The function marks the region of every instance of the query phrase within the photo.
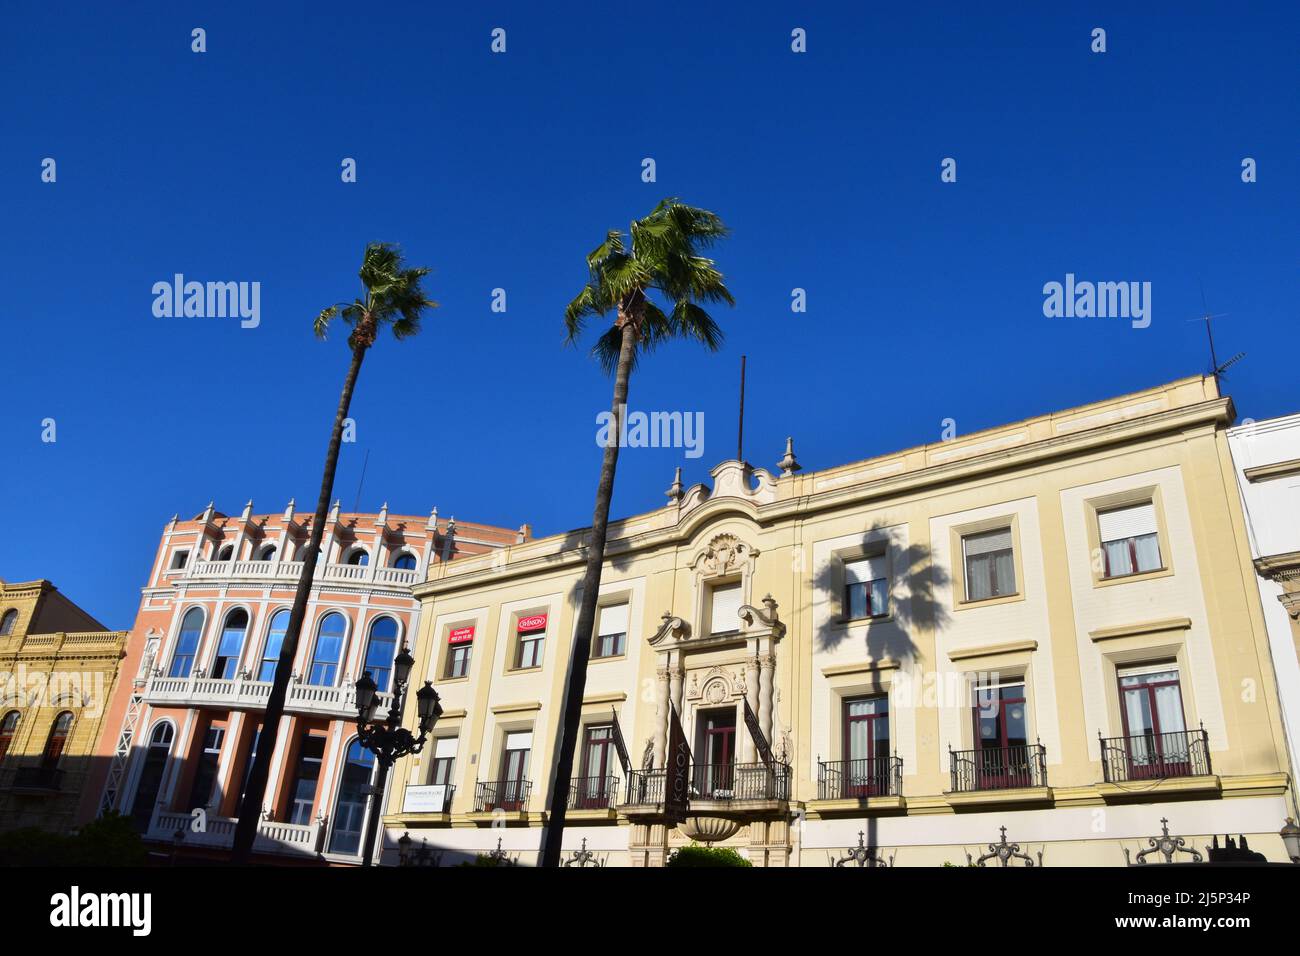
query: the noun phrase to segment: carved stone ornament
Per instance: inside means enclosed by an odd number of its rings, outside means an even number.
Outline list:
[[[779,606],[769,593],[762,599],[763,609],[759,609],[751,605],[742,605],[739,610],[739,615],[748,630],[754,628],[758,622],[757,626],[770,629],[777,638],[784,636],[786,629],[785,624],[780,621],[777,611]]]
[[[662,623],[655,633],[649,638],[649,642],[652,646],[660,643],[670,636],[676,640],[683,640],[689,638],[691,632],[690,625],[681,618],[672,615],[670,611],[665,611],[661,618]]]

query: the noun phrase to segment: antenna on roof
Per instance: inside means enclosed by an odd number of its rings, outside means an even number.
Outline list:
[[[1212,331],[1212,319],[1226,317],[1229,313],[1212,314],[1209,310],[1202,285],[1201,289],[1204,311],[1203,315],[1187,321],[1204,321],[1206,329],[1211,361],[1210,368],[1210,373],[1215,379],[1217,384],[1220,377],[1226,377],[1226,370],[1244,358],[1246,353],[1242,352],[1236,354],[1223,363],[1218,362]]]
[[[738,441],[737,460],[743,462],[743,427],[745,380],[746,356],[741,355],[740,378],[739,403],[738,428]]]
[[[354,505],[354,513],[360,513],[359,503],[363,484],[367,466],[368,465],[369,449],[367,448],[363,462],[363,466],[358,486],[356,497],[356,501]]]

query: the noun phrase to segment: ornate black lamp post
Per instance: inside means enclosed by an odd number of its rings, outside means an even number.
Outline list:
[[[364,748],[374,753],[379,766],[372,794],[372,804],[364,842],[363,857],[365,866],[373,865],[375,839],[383,807],[383,800],[389,769],[398,758],[421,751],[432,728],[443,711],[438,695],[428,680],[416,694],[419,737],[401,725],[401,714],[411,671],[415,662],[404,645],[393,663],[393,702],[385,719],[376,722],[375,717],[379,705],[378,688],[368,671],[355,684],[358,738]]]

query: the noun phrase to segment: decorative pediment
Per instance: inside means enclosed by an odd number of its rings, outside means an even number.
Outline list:
[[[692,674],[690,682],[685,692],[687,699],[701,701],[708,705],[721,704],[744,696],[746,692],[743,671],[739,667],[734,675],[730,674],[721,667],[715,665],[702,675],[698,672]]]
[[[649,638],[649,642],[652,646],[657,645],[671,637],[674,640],[683,640],[689,638],[691,631],[690,625],[684,619],[674,616],[669,611],[665,611],[661,618],[662,623],[655,633]]]
[[[739,614],[747,629],[753,629],[757,627],[769,629],[776,638],[784,637],[786,625],[780,621],[777,611],[779,605],[768,593],[761,602],[765,607],[761,610],[751,605],[742,605],[739,610]]]
[[[704,484],[696,484],[682,492],[677,484],[669,492],[670,503],[676,502],[682,516],[707,501],[723,498],[738,498],[756,505],[769,503],[777,499],[776,478],[765,469],[752,467],[747,463],[736,460],[727,460],[714,467],[710,475],[714,479],[712,489]]]

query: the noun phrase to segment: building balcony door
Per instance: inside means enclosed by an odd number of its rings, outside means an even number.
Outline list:
[[[981,789],[1009,789],[1033,786],[1035,778],[1029,750],[1026,696],[1023,682],[977,688],[974,714],[976,771]]]
[[[843,797],[856,798],[884,795],[890,793],[891,777],[888,702],[887,696],[881,696],[845,700],[843,717],[844,763],[841,778],[843,782]]]
[[[1125,755],[1130,779],[1155,779],[1191,775],[1191,744],[1185,723],[1178,670],[1174,665],[1158,667],[1142,667],[1119,672],[1121,711],[1125,735]]]
[[[703,799],[731,799],[733,795],[736,736],[736,713],[734,708],[700,711],[695,786],[698,796]]]

